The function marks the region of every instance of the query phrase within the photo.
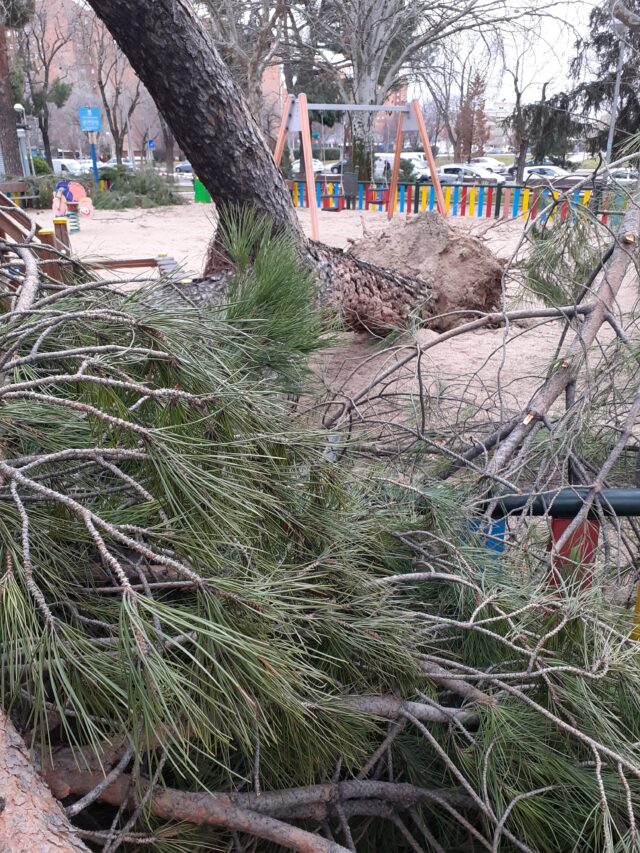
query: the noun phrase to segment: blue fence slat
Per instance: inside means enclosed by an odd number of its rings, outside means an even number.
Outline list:
[[[365,190],[363,182],[359,182],[358,193],[358,210],[364,210],[364,204]]]
[[[435,188],[433,184],[432,184],[429,189],[428,210],[433,211],[435,207]]]
[[[518,214],[520,205],[521,189],[520,187],[516,187],[513,195],[512,210],[512,218],[516,218]]]
[[[479,188],[477,204],[477,211],[476,215],[479,217],[483,217],[484,208],[484,204],[485,190],[484,186],[480,186]]]
[[[459,193],[459,186],[455,184],[453,192],[452,206],[453,210],[452,211],[454,216],[458,215]]]
[[[399,189],[399,212],[404,212],[405,208],[405,195],[406,189],[405,185],[401,185]]]

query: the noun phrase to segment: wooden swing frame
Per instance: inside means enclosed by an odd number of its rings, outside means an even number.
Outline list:
[[[290,96],[288,105],[283,112],[274,154],[275,164],[279,166],[283,155],[287,134],[291,132],[301,132],[305,166],[305,178],[311,223],[311,240],[319,240],[318,210],[315,189],[315,178],[312,166],[312,149],[309,116],[309,109],[320,111],[351,112],[359,111],[374,112],[396,112],[398,116],[393,167],[387,207],[387,217],[390,221],[393,216],[398,185],[403,133],[416,130],[420,136],[434,186],[437,211],[445,218],[447,214],[443,191],[438,177],[436,164],[429,140],[419,103],[415,100],[406,105],[377,105],[308,103],[306,93],[298,96]]]

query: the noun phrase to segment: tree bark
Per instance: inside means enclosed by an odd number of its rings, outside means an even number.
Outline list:
[[[51,168],[53,166],[52,154],[51,147],[49,129],[49,121],[48,112],[45,106],[42,116],[38,118],[38,122],[42,137],[45,158]]]
[[[374,139],[373,134],[375,113],[361,112],[353,112],[351,116],[352,138],[352,161],[354,167],[358,167],[360,180],[367,181],[375,178],[373,165],[374,157]]]
[[[88,853],[88,849],[76,836],[62,808],[35,770],[30,760],[24,743],[8,718],[0,710],[0,849],[5,853],[25,853],[29,851],[41,851],[65,853]]]
[[[518,145],[518,150],[516,164],[515,182],[520,185],[524,180],[524,171],[526,162],[527,154],[528,140],[519,138]]]
[[[8,55],[6,37],[6,28],[0,16],[0,147],[3,157],[6,176],[17,177],[23,175],[23,170],[19,147],[16,122],[17,115],[13,107],[13,100],[11,88]]]

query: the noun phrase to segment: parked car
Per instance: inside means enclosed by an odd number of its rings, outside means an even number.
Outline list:
[[[628,168],[617,168],[606,173],[606,182],[610,184],[616,184],[625,187],[634,186],[638,181],[640,172],[636,169]]]
[[[54,174],[59,175],[72,176],[76,176],[87,170],[82,168],[82,162],[74,159],[65,159],[55,158],[52,160],[53,170]]]
[[[532,161],[526,161],[524,171],[524,180],[531,174],[535,174],[543,178],[552,179],[566,176],[572,174],[566,170],[553,164],[549,161],[541,163],[535,163]],[[517,170],[516,163],[509,167],[507,173],[510,178],[514,180]]]
[[[501,175],[489,171],[473,164],[459,164],[453,163],[441,167],[438,172],[438,176],[441,184],[445,185],[452,184],[488,184],[501,185],[505,183],[505,178]]]
[[[341,159],[330,167],[330,172],[333,174],[341,174],[344,167],[348,165],[348,159]]]
[[[507,173],[507,168],[505,164],[495,158],[484,156],[471,158],[471,164],[484,169],[487,171],[503,175]]]
[[[123,157],[119,165],[116,157],[112,157],[107,161],[102,163],[98,163],[98,169],[114,169],[119,167],[126,169],[133,169],[134,165],[131,159],[127,157]]]
[[[524,174],[525,178],[536,175],[551,179],[555,179],[565,177],[571,174],[570,172],[560,167],[552,165],[533,165],[535,166],[525,167]]]
[[[375,180],[379,180],[391,177],[395,157],[395,153],[380,153],[375,155],[374,162],[374,171],[373,176]],[[413,171],[414,177],[428,168],[428,164],[422,152],[417,152],[401,151],[400,162],[413,165]]]
[[[314,174],[322,174],[325,170],[325,166],[323,162],[319,160],[314,158],[312,161],[312,167]],[[293,160],[291,167],[291,171],[294,176],[299,176],[300,172],[300,160]]]
[[[193,174],[193,167],[189,161],[182,161],[175,166],[175,172],[182,174]]]

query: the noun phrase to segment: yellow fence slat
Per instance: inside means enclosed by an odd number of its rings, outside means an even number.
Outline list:
[[[467,205],[467,210],[466,212],[468,216],[474,216],[476,208],[476,199],[477,189],[475,186],[471,186],[468,194]]]

